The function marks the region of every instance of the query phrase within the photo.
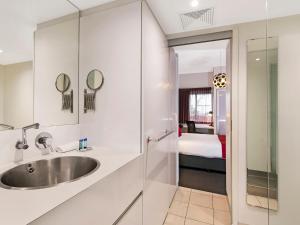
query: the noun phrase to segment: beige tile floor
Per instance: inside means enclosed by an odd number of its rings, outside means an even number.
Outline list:
[[[164,223],[164,225],[226,225],[230,225],[231,221],[227,196],[212,193],[181,187],[179,187],[176,193]]]

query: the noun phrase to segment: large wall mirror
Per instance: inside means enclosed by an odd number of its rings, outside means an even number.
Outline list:
[[[278,40],[275,36],[267,39],[257,39],[249,40],[247,44],[247,81],[248,85],[247,90],[247,204],[254,206],[274,210],[278,210],[278,187],[277,150],[277,110],[278,94]]]
[[[29,2],[20,0],[11,0],[1,4],[0,11],[0,28],[1,32],[0,41],[0,130],[15,129],[25,126],[34,122],[38,122],[44,126],[71,124],[78,124],[78,67],[79,11],[66,0],[33,0]],[[70,87],[73,91],[75,96],[73,100],[74,112],[72,113],[68,110],[63,110],[61,93],[57,91],[55,84],[57,76],[62,73],[68,74],[71,80]]]

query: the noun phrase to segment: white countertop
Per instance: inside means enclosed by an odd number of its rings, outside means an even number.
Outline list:
[[[0,224],[7,225],[24,225],[29,223],[43,215],[62,203],[89,187],[133,160],[137,158],[141,154],[133,153],[126,153],[109,151],[105,149],[98,149],[86,152],[79,152],[75,151],[67,153],[52,153],[46,156],[41,156],[28,160],[24,160],[21,164],[41,159],[46,159],[67,156],[84,156],[94,158],[100,161],[101,165],[99,169],[90,175],[76,181],[69,183],[65,183],[54,187],[34,190],[9,190],[0,188]],[[1,173],[20,164],[11,163],[1,166],[0,173]]]

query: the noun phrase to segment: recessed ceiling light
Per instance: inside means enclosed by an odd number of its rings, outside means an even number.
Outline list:
[[[3,53],[3,50],[0,49],[0,53]]]
[[[260,61],[261,59],[260,58],[256,58],[256,61]]]
[[[199,5],[199,1],[197,0],[193,0],[190,2],[190,6],[194,8],[198,6]]]

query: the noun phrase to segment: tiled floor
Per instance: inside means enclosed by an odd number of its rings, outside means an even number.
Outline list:
[[[247,194],[247,203],[250,205],[267,209],[276,210],[274,211],[278,210],[278,201],[275,199],[269,199],[264,197],[252,195]]]
[[[179,187],[174,198],[165,221],[164,225],[223,225],[230,225],[231,221],[228,202],[226,196],[187,188]]]

